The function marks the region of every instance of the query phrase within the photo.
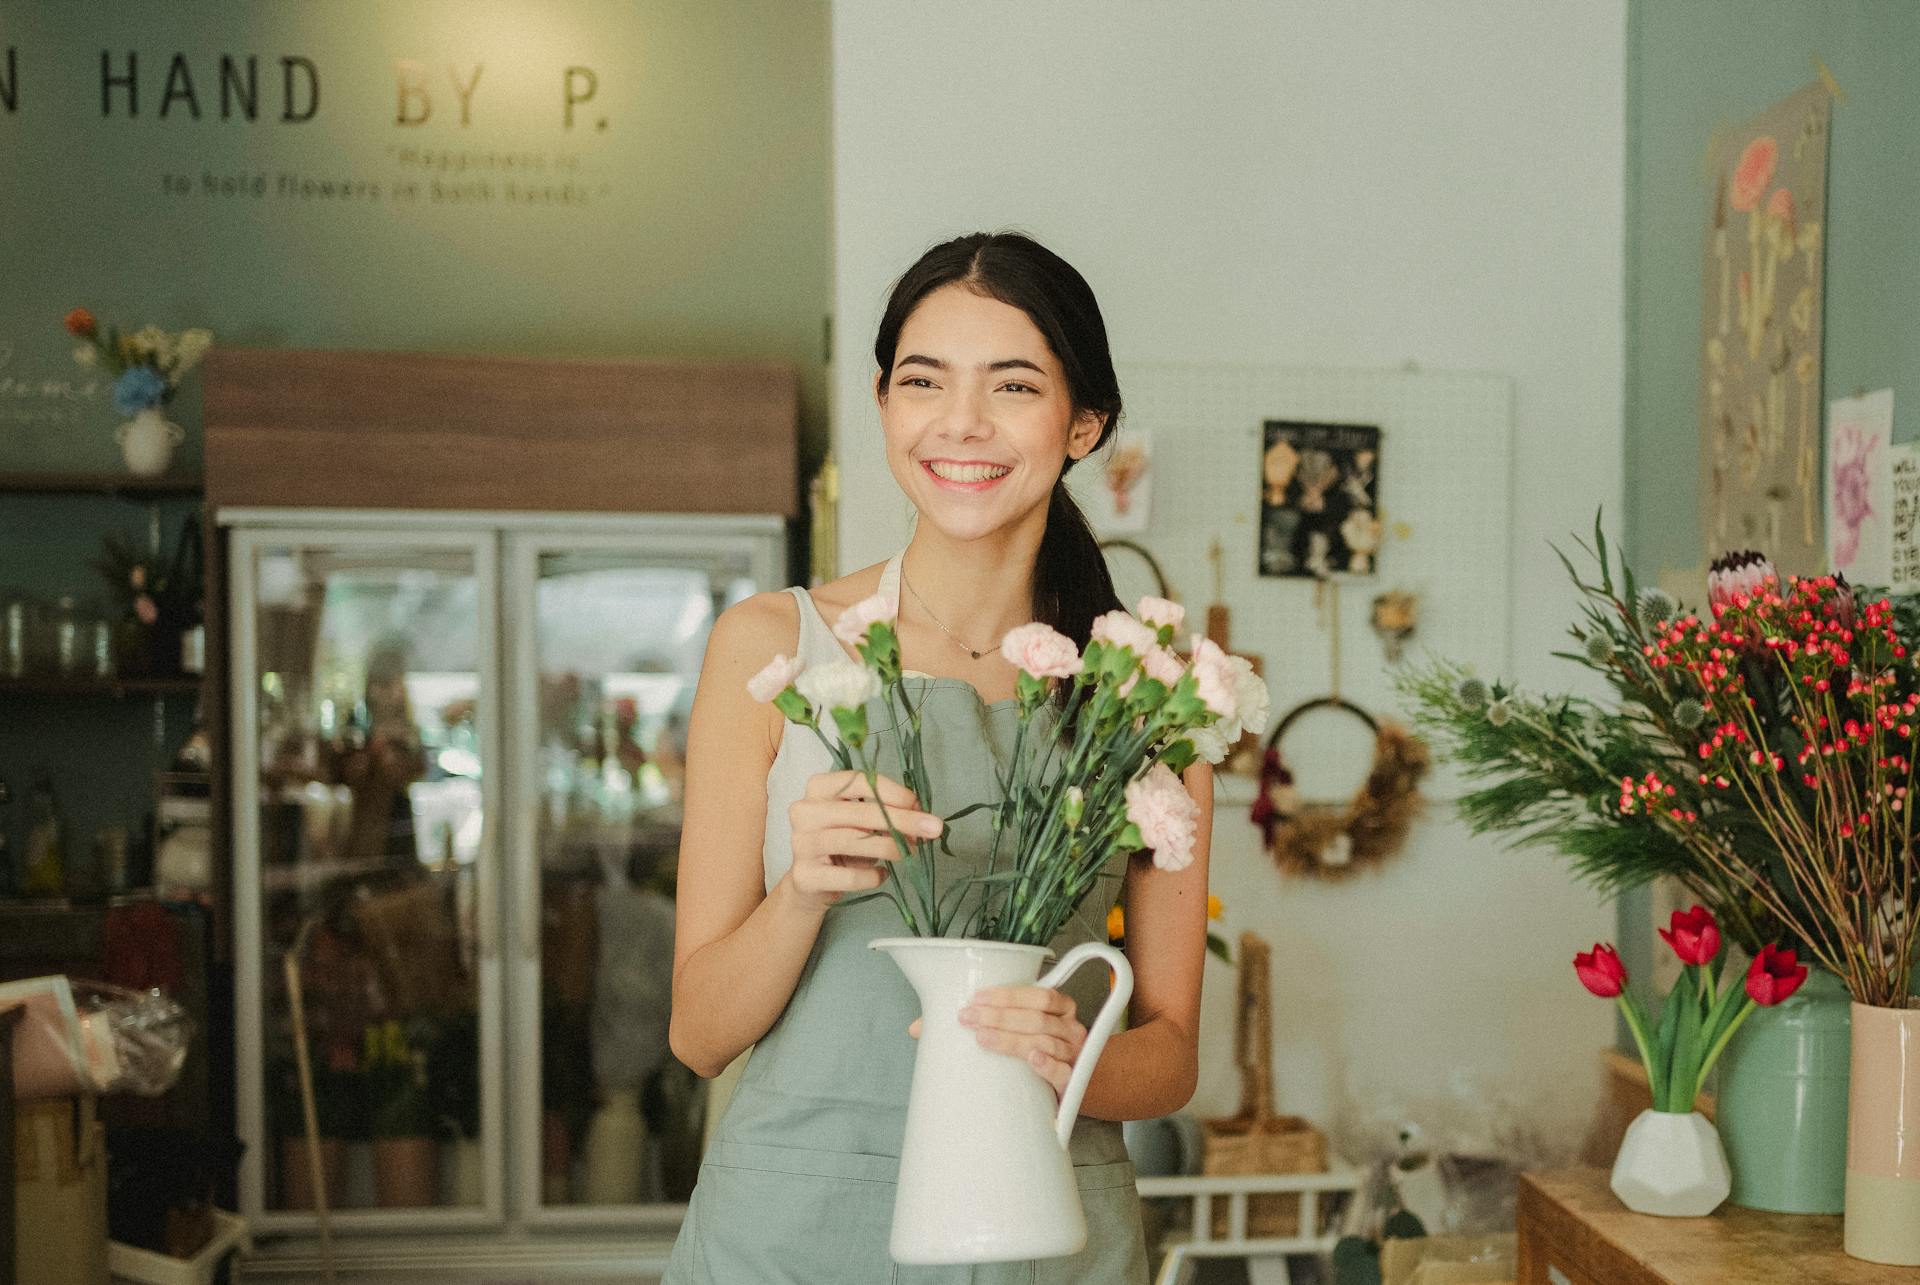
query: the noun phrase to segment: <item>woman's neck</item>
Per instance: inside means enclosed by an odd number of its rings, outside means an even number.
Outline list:
[[[971,541],[953,541],[927,526],[918,526],[904,554],[899,610],[909,618],[916,616],[936,632],[946,633],[967,650],[995,651],[1006,632],[1033,619],[1032,600],[1033,567],[1040,540],[1017,534],[1003,534]]]

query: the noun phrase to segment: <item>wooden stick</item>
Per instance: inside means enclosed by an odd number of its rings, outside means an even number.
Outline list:
[[[299,958],[312,924],[310,919],[282,960],[290,1005],[310,1178],[315,1210],[319,1225],[325,1278],[330,1285],[337,1281],[336,1268],[331,1232],[329,1201],[322,1158],[303,1002]]]

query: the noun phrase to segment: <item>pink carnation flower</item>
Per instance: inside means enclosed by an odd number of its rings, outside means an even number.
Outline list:
[[[1186,611],[1182,605],[1163,598],[1152,596],[1143,596],[1138,605],[1136,614],[1142,621],[1153,627],[1168,626],[1177,631],[1184,622]]]
[[[776,656],[747,683],[748,692],[754,700],[762,702],[772,701],[789,686],[793,684],[803,668],[798,658],[782,654]]]
[[[1198,695],[1207,708],[1219,718],[1232,718],[1238,707],[1237,679],[1235,669],[1227,653],[1216,644],[1202,635],[1195,634],[1193,638],[1193,669],[1198,686]]]
[[[833,631],[837,638],[851,646],[856,646],[863,642],[871,625],[879,621],[892,621],[897,613],[897,602],[881,594],[874,594],[854,604],[841,614],[833,625]]]
[[[1080,672],[1081,665],[1080,653],[1071,639],[1041,622],[1031,622],[1009,631],[1002,640],[1000,651],[1003,657],[1020,670],[1037,678],[1069,678]]]
[[[1125,787],[1126,814],[1129,821],[1139,828],[1144,844],[1153,850],[1153,863],[1161,869],[1176,871],[1186,868],[1193,861],[1197,830],[1198,807],[1174,773],[1162,763],[1156,763],[1145,774]]]
[[[1115,610],[1104,613],[1092,623],[1089,640],[1129,649],[1138,657],[1145,658],[1158,644],[1157,633],[1125,611]]]
[[[1157,680],[1170,689],[1176,686],[1185,673],[1186,666],[1176,653],[1165,647],[1155,647],[1144,657],[1144,668],[1148,677]]]

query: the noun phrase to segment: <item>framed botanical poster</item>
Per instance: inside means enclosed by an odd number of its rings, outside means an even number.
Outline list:
[[[1378,510],[1381,434],[1378,426],[1272,420],[1264,422],[1258,568],[1262,576],[1318,578],[1375,574],[1382,533]]]
[[[1717,132],[1709,149],[1710,186],[1702,295],[1700,491],[1703,556],[1709,560],[1729,550],[1752,547],[1766,552],[1782,574],[1815,574],[1826,569],[1822,505],[1822,309],[1830,100],[1828,89],[1816,81],[1741,126]]]

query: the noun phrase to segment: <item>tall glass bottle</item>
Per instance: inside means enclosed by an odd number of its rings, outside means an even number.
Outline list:
[[[15,890],[17,878],[11,841],[12,819],[11,802],[11,791],[4,779],[0,779],[0,896],[11,895]]]
[[[25,859],[21,890],[30,895],[60,896],[64,891],[64,856],[63,831],[50,778],[44,770],[36,774],[31,787],[28,803],[28,826],[25,844]]]

